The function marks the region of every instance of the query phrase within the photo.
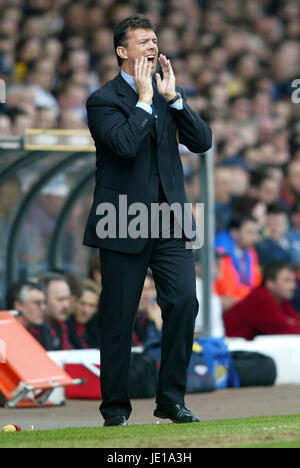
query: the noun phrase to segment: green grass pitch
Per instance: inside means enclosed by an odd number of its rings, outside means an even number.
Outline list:
[[[18,433],[0,433],[0,448],[146,448],[211,448],[236,447],[259,448],[300,448],[300,415],[292,416],[279,416],[224,420],[208,421],[197,424],[184,424],[180,425],[174,424],[131,425],[124,427],[75,428],[44,431],[26,431]]]

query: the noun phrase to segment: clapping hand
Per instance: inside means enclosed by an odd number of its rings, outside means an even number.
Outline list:
[[[135,64],[134,70],[135,74],[135,82],[137,90],[139,97],[139,101],[144,102],[150,105],[152,104],[153,94],[153,88],[151,78],[151,71],[152,63],[147,61],[146,57],[142,57],[140,60],[136,59]]]
[[[157,72],[156,74],[156,78],[158,90],[161,95],[168,101],[172,100],[176,95],[176,81],[174,73],[171,65],[170,60],[168,60],[164,54],[160,54],[159,58],[159,62],[163,73],[163,80]]]

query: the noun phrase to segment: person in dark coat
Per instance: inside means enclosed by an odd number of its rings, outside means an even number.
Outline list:
[[[114,29],[114,45],[121,71],[117,76],[91,95],[87,102],[88,125],[96,147],[97,167],[94,200],[85,231],[84,244],[100,249],[102,288],[99,310],[100,324],[101,386],[103,399],[100,409],[105,426],[126,425],[132,410],[127,387],[133,329],[147,269],[151,267],[164,323],[162,337],[162,362],[156,395],[155,416],[170,419],[178,423],[200,421],[185,405],[186,374],[192,351],[195,317],[198,311],[194,262],[190,243],[195,240],[195,231],[189,227],[195,226],[191,206],[183,223],[183,207],[188,201],[184,186],[184,176],[177,142],[184,144],[193,153],[204,153],[212,147],[212,136],[210,128],[188,104],[183,90],[176,86],[176,81],[170,61],[162,54],[158,54],[157,38],[151,22],[142,15],[134,15],[120,22]],[[164,203],[169,206],[176,202],[179,209],[170,219],[168,239],[163,237],[163,225],[158,223],[158,238],[151,235],[152,224],[150,215],[153,203]],[[146,215],[142,217],[142,232],[132,236],[129,231],[136,219],[124,206],[124,198],[128,207],[146,209]],[[106,209],[112,207],[115,215],[112,221],[108,219]],[[155,73],[158,60],[163,76]],[[175,234],[179,224],[181,237],[177,238]]]

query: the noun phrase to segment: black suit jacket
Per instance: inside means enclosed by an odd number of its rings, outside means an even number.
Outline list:
[[[96,147],[96,184],[94,194],[94,202],[88,220],[84,237],[84,245],[98,247],[129,253],[139,253],[147,242],[147,238],[120,238],[119,233],[119,195],[127,195],[128,206],[133,203],[142,202],[150,209],[150,204],[158,201],[159,177],[169,204],[179,202],[181,206],[188,201],[185,191],[183,170],[178,148],[178,141],[187,146],[189,150],[195,153],[202,153],[211,148],[212,136],[209,126],[187,105],[183,89],[177,88],[183,98],[184,108],[180,111],[170,108],[166,101],[158,92],[154,81],[154,96],[153,100],[158,117],[157,128],[155,116],[136,106],[139,97],[120,74],[91,95],[87,101],[88,125]],[[97,222],[108,213],[97,214],[97,208],[100,203],[110,203],[115,207],[117,224],[116,238],[100,238],[97,234]],[[128,216],[128,225],[135,216]],[[149,217],[149,231],[152,225]]]

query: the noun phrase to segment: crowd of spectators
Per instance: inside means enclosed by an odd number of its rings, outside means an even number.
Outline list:
[[[295,278],[289,293],[274,299],[277,303],[284,300],[293,301],[295,314],[300,313],[300,106],[292,97],[294,80],[300,79],[300,3],[296,0],[167,0],[76,0],[1,0],[0,5],[0,79],[5,80],[7,93],[6,104],[0,107],[0,135],[22,135],[26,128],[60,129],[87,129],[85,102],[88,95],[114,77],[119,71],[113,45],[113,26],[123,18],[137,12],[146,14],[157,28],[159,49],[171,59],[178,85],[184,88],[189,103],[210,125],[214,135],[216,246],[217,255],[214,305],[215,329],[219,335],[223,329],[222,313],[225,319],[226,331],[230,336],[229,319],[259,287],[268,288],[268,294],[274,294],[274,282],[282,270]],[[84,347],[90,344],[86,324],[91,320],[92,292],[88,287],[73,301],[66,282],[47,276],[38,280],[39,287],[33,290],[31,284],[16,290],[14,307],[22,308],[24,326],[29,326],[24,311],[27,307],[23,298],[40,305],[29,312],[39,321],[43,314],[47,320],[46,335],[52,339],[52,348],[56,349],[56,343],[65,341],[63,332],[67,327]],[[188,197],[193,202],[199,201],[199,171],[201,159],[180,147]],[[147,313],[140,311],[133,343],[138,344],[144,340],[144,330],[149,321],[160,331],[161,325],[154,300],[155,292],[146,281],[144,302],[148,302]],[[65,298],[57,309],[52,307],[49,298],[58,294]],[[276,275],[271,267],[271,278],[262,274],[271,264],[277,265]],[[268,332],[258,326],[255,332],[240,334],[246,337]],[[58,331],[52,322],[67,323]],[[152,298],[148,301],[146,292],[150,287]],[[69,342],[68,346],[77,347],[79,343]],[[265,292],[259,296],[261,300],[267,297]],[[198,282],[202,280],[199,270]]]
[[[20,281],[12,284],[8,287],[6,300],[8,309],[18,311],[17,319],[39,342],[47,351],[99,348],[98,335],[98,304],[101,289],[98,282],[91,278],[81,279],[73,274],[61,271],[52,271],[43,273],[29,281]]]
[[[57,271],[45,272],[27,281],[22,280],[11,284],[8,288],[6,298],[7,309],[18,311],[17,319],[27,330],[47,351],[72,350],[99,348],[99,319],[98,307],[101,290],[101,268],[98,253],[92,257],[90,264],[90,277],[82,279],[71,273],[63,271]],[[160,336],[162,328],[161,312],[156,300],[156,290],[150,269],[146,278],[133,331],[132,346],[137,347],[144,347],[154,334]]]

